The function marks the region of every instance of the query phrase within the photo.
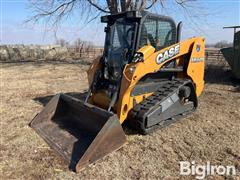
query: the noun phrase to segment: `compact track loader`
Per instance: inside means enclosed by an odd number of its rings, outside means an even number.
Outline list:
[[[102,23],[108,23],[105,29],[106,35],[104,50],[102,57],[95,60],[88,70],[89,89],[85,101],[80,100],[63,94],[57,94],[33,120],[30,125],[38,134],[70,164],[70,167],[78,172],[87,165],[94,162],[109,153],[120,148],[126,141],[125,135],[123,130],[121,124],[126,121],[134,128],[143,134],[147,134],[172,123],[192,112],[196,110],[198,103],[197,97],[201,94],[204,86],[204,64],[205,40],[201,37],[196,37],[180,42],[181,26],[181,22],[176,26],[173,20],[169,17],[157,15],[146,12],[132,11],[128,12],[105,16],[101,18]]]

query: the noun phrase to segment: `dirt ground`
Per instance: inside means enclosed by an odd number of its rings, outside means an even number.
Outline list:
[[[187,178],[179,176],[179,161],[194,161],[198,164],[205,164],[209,161],[214,165],[234,165],[240,173],[240,87],[231,83],[229,71],[222,72],[221,76],[216,75],[214,70],[206,75],[206,84],[205,89],[199,100],[199,107],[197,112],[181,121],[150,135],[143,136],[135,133],[128,133],[127,137],[128,142],[124,147],[85,169],[79,175],[69,170],[67,165],[63,161],[28,125],[34,116],[43,108],[43,104],[38,100],[46,98],[60,92],[83,92],[87,87],[87,83],[85,71],[87,67],[86,65],[65,63],[20,63],[16,64],[1,64],[1,90],[0,94],[1,102],[1,131],[0,178],[3,179],[164,179],[162,178],[172,179]],[[213,179],[219,178],[224,180],[226,177],[215,177]],[[234,179],[240,178],[239,176],[235,176]],[[125,132],[129,132],[129,130],[125,128]]]

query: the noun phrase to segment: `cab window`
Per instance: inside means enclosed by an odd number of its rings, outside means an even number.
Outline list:
[[[159,50],[175,43],[176,43],[176,28],[173,22],[163,19],[155,19],[147,18],[142,25],[141,29],[139,46],[140,48],[144,46],[145,45],[150,45],[157,49],[155,50]]]

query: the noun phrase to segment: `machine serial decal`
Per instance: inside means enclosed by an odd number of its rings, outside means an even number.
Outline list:
[[[179,44],[177,45],[173,47],[172,47],[164,52],[159,54],[158,55],[156,58],[156,63],[159,64],[160,64],[171,58],[176,55],[179,54],[180,50],[180,46]]]
[[[203,62],[204,61],[204,57],[197,58],[193,57],[192,60],[193,63]]]

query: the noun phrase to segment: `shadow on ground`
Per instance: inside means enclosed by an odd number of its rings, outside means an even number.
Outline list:
[[[240,92],[240,80],[235,78],[234,77],[231,70],[229,68],[225,68],[221,66],[213,65],[209,65],[205,70],[205,83],[214,84],[231,85],[235,87],[236,88],[232,91],[235,92]]]

